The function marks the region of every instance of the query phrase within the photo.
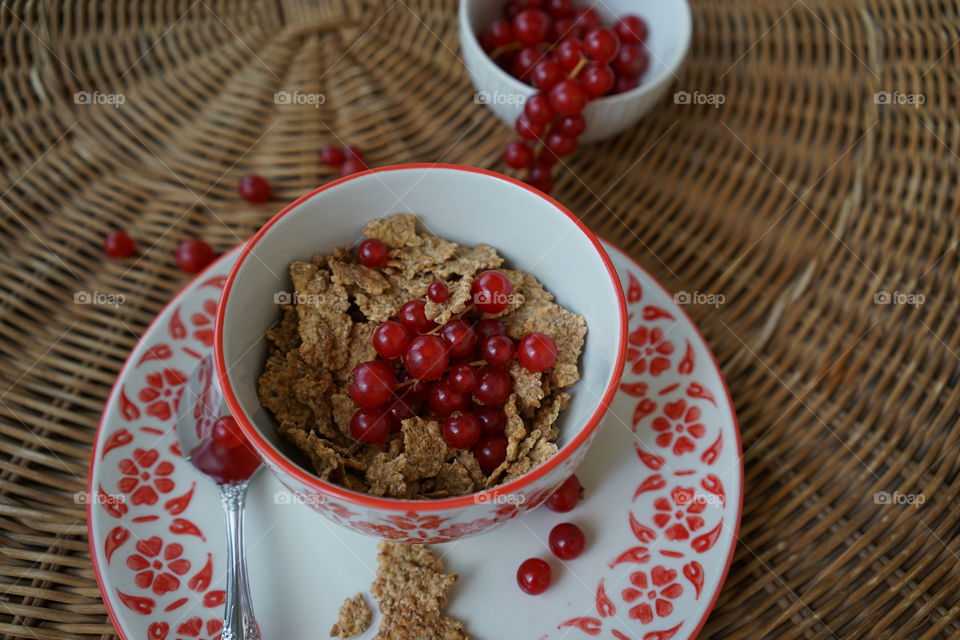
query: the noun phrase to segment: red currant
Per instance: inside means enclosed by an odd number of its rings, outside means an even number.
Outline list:
[[[340,166],[340,176],[343,177],[363,171],[367,168],[363,161],[354,157],[349,156],[348,155]]]
[[[344,160],[344,154],[342,148],[332,145],[330,145],[323,148],[320,153],[321,161],[327,166],[331,168],[337,168],[341,166]]]
[[[616,80],[613,92],[617,94],[626,92],[636,88],[641,84],[639,78],[635,77],[618,76]]]
[[[360,148],[354,145],[347,145],[343,150],[345,159],[355,159],[361,163],[365,162],[364,154]]]
[[[566,38],[579,38],[581,34],[582,30],[576,23],[575,19],[571,17],[557,18],[553,22],[548,33],[548,40],[553,43],[558,43],[562,41]]]
[[[241,178],[238,187],[239,195],[246,201],[253,204],[257,204],[265,202],[269,200],[271,195],[271,187],[267,180],[260,176],[252,173]]]
[[[449,289],[445,283],[438,281],[428,286],[427,295],[430,300],[437,304],[441,304],[449,298]]]
[[[467,364],[463,363],[452,366],[448,374],[448,383],[453,390],[466,393],[473,391],[477,383],[477,374],[475,369]]]
[[[568,79],[562,81],[553,87],[549,93],[549,99],[551,108],[556,112],[562,115],[571,116],[577,115],[581,113],[586,105],[588,100],[588,96],[582,87],[573,80]]]
[[[585,29],[601,26],[602,22],[598,13],[591,7],[581,7],[575,10],[575,19],[578,25],[582,26]]]
[[[373,269],[380,269],[386,265],[389,257],[389,249],[385,243],[378,239],[373,238],[363,240],[357,247],[356,252],[359,262],[364,266]]]
[[[466,410],[470,404],[470,394],[453,389],[450,385],[448,380],[434,385],[429,394],[427,400],[429,407],[438,418],[447,418],[455,412]]]
[[[581,555],[585,547],[585,537],[581,529],[573,523],[562,523],[555,526],[551,531],[549,535],[549,545],[552,552],[559,558],[563,560],[571,560]]]
[[[493,22],[489,28],[489,32],[493,48],[498,48],[509,45],[515,41],[513,30],[511,24],[507,20],[499,19]]]
[[[559,64],[568,72],[573,70],[583,57],[583,46],[581,42],[574,38],[569,38],[560,42],[557,46],[554,53]]]
[[[396,376],[392,367],[385,360],[374,360],[358,364],[353,370],[350,377],[348,388],[348,392],[352,400],[362,407],[375,407],[386,403],[390,399],[397,384]]]
[[[475,327],[475,333],[480,338],[485,338],[492,335],[507,335],[507,331],[503,322],[496,318],[486,318],[479,321]]]
[[[421,335],[412,340],[404,356],[404,363],[407,370],[413,377],[422,380],[438,380],[447,368],[448,360],[447,346],[442,339],[434,335]]]
[[[240,430],[239,426],[236,421],[232,416],[225,416],[217,419],[214,423],[211,436],[213,441],[228,449],[232,449],[244,445],[246,441]]]
[[[503,11],[503,15],[504,19],[512,22],[514,18],[518,15],[523,8],[518,2],[511,1],[504,5]]]
[[[449,351],[450,356],[456,358],[463,358],[469,356],[473,350],[477,340],[475,332],[471,325],[462,319],[456,319],[448,322],[441,328],[440,333]]]
[[[575,10],[573,3],[573,0],[547,0],[546,5],[547,12],[554,18],[568,18],[574,16]]]
[[[482,425],[483,435],[488,436],[499,436],[503,435],[507,421],[506,416],[501,408],[489,406],[481,406],[475,408],[474,412],[481,421]]]
[[[556,512],[568,512],[572,510],[582,498],[583,493],[583,489],[576,475],[571,475],[568,479],[563,482],[546,501],[545,503],[548,508]]]
[[[549,586],[551,581],[552,573],[550,565],[543,560],[538,558],[531,558],[524,561],[519,567],[517,573],[517,581],[521,590],[530,595],[537,595],[543,593]]]
[[[512,23],[513,31],[516,38],[521,42],[527,44],[536,44],[545,40],[549,27],[551,21],[549,16],[544,12],[536,9],[524,9],[517,14]]]
[[[120,258],[127,257],[135,253],[136,247],[133,239],[125,232],[121,230],[116,230],[109,233],[106,237],[104,243],[104,251],[109,257]]]
[[[479,419],[472,413],[461,413],[459,415],[447,418],[444,423],[442,429],[442,434],[446,442],[451,448],[458,449],[469,449],[474,446],[480,438],[481,432],[481,424]]]
[[[551,132],[547,138],[546,143],[546,147],[554,154],[559,157],[572,154],[577,149],[577,138],[565,136],[557,132]]]
[[[520,50],[513,61],[512,66],[512,72],[515,77],[522,80],[527,80],[532,72],[533,68],[538,64],[543,57],[543,52],[537,47],[531,45]]]
[[[541,124],[545,124],[553,119],[554,114],[549,105],[549,99],[545,94],[537,93],[526,101],[524,108],[524,113],[529,121]]]
[[[188,273],[198,273],[215,259],[216,255],[213,249],[205,241],[194,238],[185,241],[178,245],[175,254],[175,260],[178,267],[182,270]]]
[[[502,312],[508,305],[510,301],[509,297],[512,290],[512,284],[508,277],[498,270],[488,270],[480,273],[474,278],[471,288],[474,304],[480,311],[493,314]]]
[[[584,39],[584,49],[586,54],[595,61],[604,64],[610,62],[616,55],[620,45],[617,35],[612,30],[605,28],[594,28],[587,33]]]
[[[393,429],[393,421],[388,410],[381,407],[360,408],[353,416],[350,423],[350,430],[352,437],[359,441],[369,443],[380,443],[387,439]]]
[[[526,140],[537,140],[543,135],[544,129],[544,123],[536,123],[529,120],[525,114],[521,114],[518,118],[516,124],[516,130],[520,137]]]
[[[612,69],[606,64],[592,63],[586,67],[581,75],[581,81],[584,88],[591,97],[599,97],[609,92],[615,86],[615,75]]]
[[[402,305],[398,313],[399,321],[412,333],[424,333],[433,329],[436,325],[433,321],[428,318],[425,313],[425,301],[421,300],[412,300]]]
[[[477,385],[473,392],[474,399],[488,406],[500,406],[506,401],[513,389],[513,384],[509,375],[504,369],[487,365],[481,368],[479,372]]]
[[[648,34],[648,27],[645,21],[640,17],[636,15],[624,15],[614,24],[614,29],[621,42],[625,44],[641,44],[646,41]]]
[[[521,169],[530,165],[533,159],[533,152],[525,142],[515,140],[509,143],[505,149],[503,155],[503,162],[514,169]]]
[[[535,66],[531,73],[531,78],[534,86],[543,91],[548,91],[565,77],[564,71],[560,64],[554,60],[549,58],[542,61]]]
[[[372,341],[374,348],[381,357],[389,359],[399,357],[405,353],[410,341],[410,334],[406,326],[399,322],[395,321],[386,321],[378,326],[373,332]]]
[[[542,333],[529,333],[520,342],[518,350],[518,358],[522,366],[528,370],[534,372],[543,371],[554,365],[558,356],[558,352],[556,344],[550,336]]]
[[[550,170],[550,164],[538,163],[531,170],[526,181],[531,186],[538,189],[544,193],[548,194],[553,190],[554,182]],[[547,154],[541,153],[541,159]]]
[[[580,136],[586,129],[586,120],[581,114],[574,116],[566,116],[558,120],[554,127],[554,131],[562,135],[575,138]]]
[[[506,458],[507,448],[507,439],[497,436],[490,436],[479,440],[474,448],[473,452],[484,474],[489,474],[503,463]]]
[[[643,75],[649,67],[649,58],[644,46],[639,44],[624,44],[620,49],[612,63],[614,69],[620,76],[633,77],[638,77]]]
[[[399,388],[395,392],[394,397],[389,406],[389,411],[393,422],[392,426],[396,429],[400,428],[402,421],[410,418],[416,415],[422,405],[427,388],[427,384],[409,384]]]
[[[506,336],[498,335],[485,338],[481,344],[481,355],[482,359],[492,366],[503,367],[507,365],[513,359],[516,349],[513,340]]]
[[[531,174],[536,174],[538,179],[546,179],[552,184],[551,168],[558,161],[558,157],[548,148],[543,146],[534,166],[531,170]]]

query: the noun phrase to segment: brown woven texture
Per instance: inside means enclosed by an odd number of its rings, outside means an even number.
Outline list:
[[[723,295],[720,306],[690,305],[689,311],[714,349],[731,389],[742,428],[746,487],[740,543],[725,587],[702,635],[713,638],[954,638],[960,636],[960,476],[958,279],[960,132],[958,125],[959,4],[934,0],[703,0],[695,2],[692,52],[675,88],[725,96],[722,107],[664,102],[624,136],[577,150],[555,194],[599,233],[629,251],[672,290]],[[332,1],[121,0],[53,2],[9,0],[0,3],[2,297],[0,312],[0,634],[7,638],[112,638],[87,551],[84,509],[72,496],[83,489],[98,416],[117,373],[143,329],[188,279],[173,266],[172,250],[184,238],[201,235],[223,252],[248,236],[282,205],[332,177],[315,156],[320,147],[340,140],[363,148],[371,166],[413,161],[444,161],[496,168],[511,131],[475,102],[459,54],[455,3],[426,0]],[[104,234],[118,226],[134,233],[142,250],[136,260],[107,260],[100,249]],[[236,196],[236,183],[248,171],[269,176],[276,193],[270,205],[250,206]],[[321,107],[273,104],[275,90],[322,92],[327,100]],[[127,303],[118,308],[72,304],[77,290],[122,293]],[[120,106],[75,104],[76,91],[123,94]],[[880,492],[922,496],[923,506],[876,503]],[[924,105],[898,104],[897,94],[922,94]],[[923,305],[900,304],[909,294],[925,296]],[[875,304],[875,295],[885,290],[895,304]],[[883,90],[894,97],[885,105],[874,99]]]

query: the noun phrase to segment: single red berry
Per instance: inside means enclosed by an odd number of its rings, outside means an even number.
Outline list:
[[[481,406],[475,408],[474,412],[481,421],[482,425],[483,435],[488,436],[501,436],[504,432],[507,420],[506,416],[501,408],[490,406]]]
[[[389,257],[389,249],[385,243],[378,239],[370,238],[362,241],[357,247],[356,252],[359,262],[364,266],[373,269],[380,269],[386,265]]]
[[[385,441],[393,430],[393,421],[388,410],[382,407],[360,408],[353,416],[350,423],[350,430],[352,437],[359,441],[369,443],[379,443]]]
[[[503,19],[499,19],[490,24],[489,31],[491,42],[494,48],[498,48],[512,44],[515,40],[513,29],[509,21]]]
[[[558,352],[556,344],[552,338],[546,334],[534,332],[526,335],[520,342],[518,350],[518,358],[522,366],[530,371],[536,372],[545,370],[554,365],[558,356]]]
[[[559,558],[563,560],[571,560],[581,555],[585,547],[585,537],[581,529],[573,523],[562,523],[555,526],[551,531],[549,535],[549,545],[552,552]]]
[[[396,321],[387,321],[382,323],[374,330],[372,338],[372,343],[375,349],[380,356],[387,359],[399,357],[405,353],[410,341],[410,333],[404,324]]]
[[[571,475],[568,479],[563,482],[545,502],[546,506],[550,509],[556,512],[569,512],[577,505],[582,498],[583,493],[583,489],[576,475]]]
[[[612,62],[612,66],[618,75],[629,77],[638,77],[643,75],[649,67],[649,57],[644,46],[639,44],[624,44],[621,48]]]
[[[428,286],[427,295],[430,300],[437,304],[441,304],[449,298],[449,289],[445,283],[438,281],[432,283]]]
[[[393,399],[389,405],[389,411],[393,421],[393,425],[394,429],[399,429],[403,420],[409,419],[417,414],[424,400],[427,390],[427,384],[423,383],[415,383],[406,385],[395,390]]]
[[[582,33],[582,29],[577,24],[574,18],[569,17],[555,19],[548,32],[548,40],[552,43],[557,44],[567,38],[579,38]]]
[[[524,107],[524,113],[531,122],[542,124],[549,122],[553,119],[553,112],[549,105],[549,99],[544,93],[537,93],[526,101]]]
[[[525,114],[521,114],[516,121],[516,130],[520,137],[526,140],[537,140],[544,134],[544,123],[536,123],[529,120]]]
[[[636,15],[624,15],[614,24],[614,29],[622,44],[641,44],[645,42],[648,36],[648,27],[646,22],[640,17]]]
[[[448,374],[448,383],[453,390],[466,393],[472,392],[477,383],[477,374],[475,369],[466,363],[452,365]]]
[[[180,269],[188,273],[198,273],[215,259],[216,255],[213,249],[204,241],[196,238],[192,238],[180,243],[177,248],[175,254],[175,262]]]
[[[549,99],[551,108],[557,113],[568,116],[572,116],[580,114],[586,105],[588,100],[588,96],[582,87],[573,80],[568,79],[562,81],[553,87],[549,93]]]
[[[483,404],[490,406],[500,406],[506,401],[513,389],[512,380],[506,370],[488,365],[481,368],[478,375],[478,383],[473,392],[474,399]]]
[[[512,288],[512,284],[508,277],[499,270],[488,270],[482,272],[475,277],[471,286],[471,290],[474,305],[481,311],[487,313],[500,313],[509,305]]]
[[[253,174],[249,174],[241,178],[238,187],[239,195],[246,201],[253,204],[257,204],[265,202],[269,200],[271,195],[271,188],[269,182],[261,176]]]
[[[546,147],[557,156],[560,157],[572,154],[577,149],[577,138],[565,136],[556,132],[551,132],[547,138],[546,143]]]
[[[566,116],[558,120],[554,127],[554,131],[562,135],[575,138],[580,136],[586,129],[586,120],[581,114],[574,116]]]
[[[543,58],[544,53],[537,47],[531,45],[520,50],[513,61],[512,66],[512,74],[519,79],[526,81],[528,79],[534,68]]]
[[[544,193],[548,194],[553,190],[554,182],[550,170],[550,165],[539,161],[531,170],[526,180],[529,185],[540,190]],[[541,159],[543,159],[546,154],[542,152]],[[549,152],[548,148],[546,151]]]
[[[568,18],[575,15],[575,8],[572,0],[547,0],[546,5],[547,12],[554,18]]]
[[[543,91],[548,91],[565,77],[564,69],[555,60],[548,58],[538,63],[533,69],[531,73],[531,77],[533,85]]]
[[[517,40],[526,44],[536,44],[545,40],[551,20],[547,13],[533,8],[520,11],[512,21],[513,32]]]
[[[479,439],[481,434],[481,424],[479,419],[472,413],[461,413],[461,414],[447,418],[444,423],[442,429],[442,434],[446,442],[451,448],[458,449],[469,449],[475,445]]]
[[[127,257],[135,253],[136,249],[134,240],[125,232],[121,230],[116,230],[109,233],[106,237],[104,243],[104,251],[109,257],[120,258]]]
[[[345,159],[354,159],[362,163],[366,162],[365,161],[364,154],[360,148],[354,145],[349,145],[344,147],[343,151]]]
[[[328,145],[322,149],[320,154],[321,160],[325,165],[331,168],[339,168],[342,164],[345,158],[342,148],[332,145]]]
[[[447,368],[449,360],[447,347],[442,339],[434,335],[421,335],[412,340],[404,356],[404,364],[410,375],[420,380],[438,380]]]
[[[469,356],[473,350],[477,340],[475,332],[469,323],[462,319],[449,320],[441,329],[440,334],[449,351],[450,357],[459,358],[463,358]]]
[[[477,336],[482,339],[492,335],[507,335],[507,330],[503,322],[496,318],[484,318],[477,323],[474,330]]]
[[[397,384],[396,376],[392,367],[384,360],[374,360],[358,364],[351,373],[348,388],[348,393],[355,403],[363,407],[373,407],[382,405],[389,401]]]
[[[568,38],[561,41],[556,48],[554,54],[558,62],[565,71],[570,72],[576,67],[583,57],[583,45],[580,40],[573,38]]]
[[[428,332],[437,325],[425,315],[425,301],[421,300],[412,300],[402,305],[398,313],[399,320],[411,333],[415,334]]]
[[[427,400],[429,407],[438,418],[446,418],[458,411],[465,411],[470,405],[470,394],[465,392],[454,390],[448,381],[444,381],[434,385],[429,394]]]
[[[592,28],[601,26],[602,22],[600,17],[596,10],[591,7],[580,7],[575,10],[575,19],[577,24],[588,30]]]
[[[484,474],[489,474],[503,463],[506,458],[507,448],[507,440],[499,436],[491,436],[480,439],[474,448],[473,452]]]
[[[521,169],[530,165],[533,160],[533,152],[525,142],[515,140],[509,143],[505,149],[503,155],[503,162],[514,169]]]
[[[641,84],[639,78],[635,77],[618,76],[614,85],[613,93],[617,94],[624,93],[636,88]]]
[[[550,565],[543,560],[538,558],[531,558],[524,561],[519,567],[517,571],[517,581],[521,590],[530,595],[537,595],[543,593],[550,585],[552,573]]]
[[[586,35],[583,42],[585,54],[595,61],[604,64],[609,62],[614,59],[619,49],[620,43],[618,37],[612,30],[605,28],[593,28]]]
[[[516,350],[513,340],[507,336],[499,335],[486,337],[481,344],[481,355],[482,359],[492,366],[503,367],[513,360]]]
[[[594,98],[601,96],[607,93],[614,87],[616,78],[614,73],[608,64],[592,63],[583,69],[580,78],[583,87],[590,96]]]
[[[343,177],[348,176],[368,169],[363,161],[353,157],[347,156],[340,166],[340,176]]]
[[[211,436],[213,441],[228,449],[232,449],[244,445],[246,441],[235,418],[231,416],[225,416],[217,419],[214,423]]]

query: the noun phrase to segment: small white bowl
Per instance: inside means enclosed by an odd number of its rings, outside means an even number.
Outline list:
[[[609,137],[633,125],[666,94],[687,54],[692,34],[692,16],[687,0],[605,0],[593,5],[605,25],[612,26],[619,16],[632,13],[641,16],[649,26],[648,48],[650,55],[650,66],[639,87],[625,93],[597,99],[588,104],[584,112],[589,127],[579,141],[590,142]],[[501,15],[505,0],[461,0],[459,11],[460,36],[463,58],[476,90],[474,100],[485,104],[511,128],[522,111],[525,100],[535,94],[537,90],[506,73],[483,51],[476,36]]]

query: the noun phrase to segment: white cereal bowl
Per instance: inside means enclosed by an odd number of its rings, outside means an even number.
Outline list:
[[[621,14],[637,14],[647,21],[650,33],[647,44],[650,55],[650,67],[643,77],[641,86],[622,94],[599,98],[589,103],[584,112],[588,125],[580,142],[591,142],[609,137],[633,125],[667,93],[688,52],[692,33],[692,18],[688,0],[601,0],[590,4],[599,14],[604,24],[611,26]],[[475,100],[483,103],[511,128],[522,111],[524,102],[538,91],[506,73],[484,52],[477,37],[492,21],[500,16],[505,0],[460,0],[459,15],[459,29],[463,58],[476,90]]]
[[[618,385],[624,365],[627,319],[619,277],[606,253],[593,234],[557,202],[519,181],[484,170],[453,165],[414,164],[386,167],[352,175],[324,185],[296,201],[272,218],[244,247],[225,284],[216,319],[214,353],[218,378],[232,414],[266,465],[299,499],[340,525],[365,533],[408,542],[442,542],[487,531],[542,503],[575,469],[591,444]],[[278,291],[290,291],[289,263],[356,243],[366,222],[398,212],[416,213],[424,230],[462,244],[486,243],[497,248],[510,267],[535,274],[563,306],[585,317],[589,330],[581,360],[581,380],[570,389],[572,400],[560,419],[559,451],[553,458],[512,481],[472,495],[432,500],[408,500],[374,497],[321,480],[278,435],[274,419],[258,402],[257,383],[267,356],[265,334],[280,318],[273,298]],[[417,519],[440,522],[447,524],[426,538],[417,527],[406,533],[396,523]]]

